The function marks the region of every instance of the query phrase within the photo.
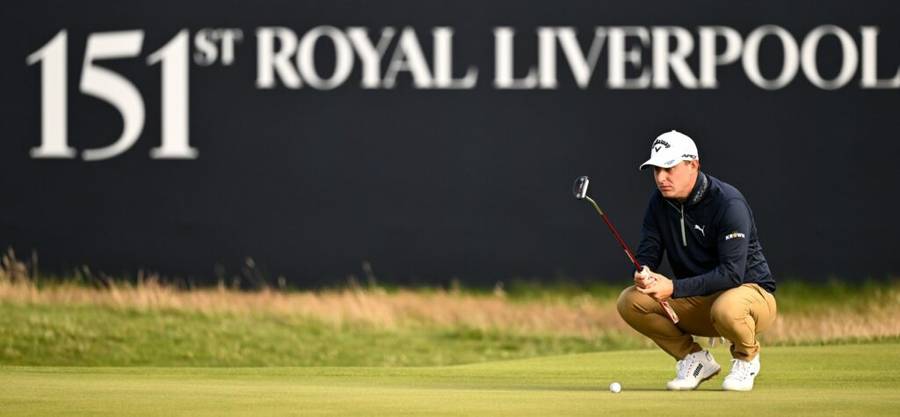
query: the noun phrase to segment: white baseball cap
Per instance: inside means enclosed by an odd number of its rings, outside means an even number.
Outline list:
[[[675,130],[673,130],[660,135],[652,142],[650,159],[640,165],[639,169],[643,169],[647,165],[669,168],[684,160],[699,160],[697,148],[693,140],[686,135]]]

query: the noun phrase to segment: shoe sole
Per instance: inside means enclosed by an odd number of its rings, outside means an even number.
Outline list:
[[[721,371],[721,366],[720,368],[715,371],[715,372],[704,378],[699,381],[697,385],[692,388],[681,388],[671,389],[667,387],[668,390],[673,391],[686,391],[695,390],[704,382],[718,375]]]
[[[724,384],[722,388],[724,391],[739,392],[749,392],[753,390],[753,386],[750,387],[745,389],[741,388],[730,388],[724,386]]]

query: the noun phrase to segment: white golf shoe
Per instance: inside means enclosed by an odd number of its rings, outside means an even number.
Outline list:
[[[709,379],[718,374],[721,368],[708,351],[703,350],[688,355],[683,359],[676,363],[676,378],[667,383],[667,389],[672,390],[691,390],[695,389],[704,381]]]
[[[751,362],[738,359],[733,359],[730,374],[725,379],[722,386],[724,390],[733,391],[750,391],[753,389],[754,381],[760,370],[760,359],[758,353]]]

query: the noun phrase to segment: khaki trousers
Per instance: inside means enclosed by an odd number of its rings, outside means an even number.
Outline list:
[[[677,325],[670,320],[659,304],[649,296],[641,293],[632,286],[625,289],[618,298],[617,307],[620,315],[631,327],[651,339],[661,348],[677,360],[682,359],[689,354],[703,349],[694,341],[692,335],[711,337],[721,336],[731,342],[731,353],[734,358],[750,361],[756,356],[760,349],[756,335],[768,328],[774,323],[776,315],[776,302],[774,296],[755,284],[744,284],[738,287],[705,296],[687,297],[668,300],[680,319]]]

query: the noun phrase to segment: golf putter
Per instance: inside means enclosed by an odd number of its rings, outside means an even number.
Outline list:
[[[637,271],[641,271],[643,267],[638,261],[631,250],[627,245],[602,209],[598,206],[596,202],[587,195],[589,180],[588,176],[580,176],[575,181],[573,188],[573,193],[576,199],[581,200],[587,200],[595,209],[604,221],[623,250]],[[673,323],[678,323],[679,319],[673,308],[669,305],[668,301],[661,301],[660,304]]]

